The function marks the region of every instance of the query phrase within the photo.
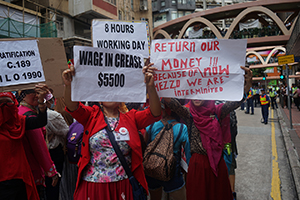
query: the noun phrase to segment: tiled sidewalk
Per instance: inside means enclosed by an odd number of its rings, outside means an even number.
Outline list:
[[[296,108],[294,104],[292,104],[291,112],[292,120],[292,126],[291,128],[290,120],[290,116],[289,109],[285,108],[282,108],[279,103],[279,108],[277,109],[278,119],[281,129],[285,145],[288,158],[290,165],[290,167],[294,181],[298,197],[299,200],[300,198],[300,164],[299,160],[300,150],[300,111]]]
[[[291,111],[292,121],[292,128],[291,130],[290,121],[290,116],[289,109],[287,108],[283,108],[279,107],[279,108],[283,114],[284,121],[286,122],[286,126],[288,127],[293,144],[294,143],[296,151],[297,151],[298,155],[300,155],[300,112],[293,103],[292,105]]]

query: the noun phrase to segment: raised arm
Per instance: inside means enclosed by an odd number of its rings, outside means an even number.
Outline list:
[[[173,98],[163,98],[164,102],[172,111],[176,113],[179,117],[185,121],[185,122],[190,123],[190,114],[189,109],[181,105],[181,104],[177,99]]]
[[[38,94],[38,103],[39,101],[38,107],[39,111],[37,117],[26,117],[25,125],[25,129],[28,130],[44,127],[47,123],[47,109],[46,105],[44,101],[45,97],[49,92],[49,89],[47,85],[45,84],[39,83],[39,84],[35,86],[35,90]]]
[[[39,112],[37,116],[35,117],[26,117],[25,124],[25,128],[26,130],[30,130],[34,129],[41,128],[47,125],[47,114],[46,110],[43,112],[42,113],[39,109]]]
[[[243,97],[241,101],[229,101],[227,102],[222,106],[220,120],[224,119],[230,112],[236,109],[241,105],[244,100],[245,102],[245,97]],[[244,93],[247,93],[250,89],[252,85],[252,72],[249,68],[241,66],[242,69],[245,70],[244,81]]]
[[[71,86],[72,78],[75,74],[75,70],[73,65],[71,65],[70,68],[63,71],[62,76],[65,86],[64,89],[64,98],[66,106],[70,112],[75,111],[78,107],[78,102],[73,102],[71,99]]]
[[[149,63],[149,58],[146,62],[146,66],[144,66],[143,71],[143,72],[145,76],[144,81],[146,84],[147,91],[149,96],[149,102],[150,108],[152,115],[156,117],[161,115],[161,107],[160,100],[157,93],[154,83],[154,74],[156,69],[157,68],[153,67],[153,63]]]

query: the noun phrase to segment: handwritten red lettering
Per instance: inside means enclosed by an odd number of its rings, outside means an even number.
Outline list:
[[[170,84],[171,83],[170,89],[174,89],[178,87],[180,87],[180,80],[175,80],[177,81],[173,80],[170,80]]]
[[[167,51],[166,48],[166,43],[162,43],[161,45],[162,47],[162,52],[166,52]]]
[[[219,45],[219,41],[214,41],[214,52],[217,48],[217,50],[220,50],[218,46]]]
[[[191,67],[191,68],[195,66],[194,62],[194,58],[191,58],[189,62],[189,67]]]
[[[154,52],[158,52],[156,51],[161,52],[159,48],[160,44],[161,43],[155,43],[155,48]]]
[[[176,88],[180,87],[180,80],[167,80],[169,81],[165,80],[167,81],[160,81],[157,83],[155,85],[157,91],[172,89],[176,89]]]
[[[182,89],[178,90],[174,89],[174,92],[175,96],[181,96],[194,95],[203,94],[218,93],[223,91],[223,88],[221,87],[199,87],[201,88],[191,89]]]
[[[212,51],[220,50],[218,46],[219,44],[219,42],[217,41],[210,41],[206,42],[202,42],[200,48],[202,51],[210,51],[214,50]]]
[[[162,59],[162,65],[161,67],[163,71],[168,70],[177,69],[181,69],[192,68],[196,66],[195,64],[195,59],[196,59],[198,65],[197,66],[200,66],[200,61],[202,58],[190,58],[180,59],[175,58],[171,59]]]
[[[202,58],[203,57],[199,58],[195,58],[198,63],[198,66],[200,66],[200,61]]]
[[[195,47],[196,43],[195,42],[185,41],[178,41],[174,42],[171,42],[155,43],[155,47],[154,52],[195,52]],[[175,45],[175,49],[174,47]]]
[[[207,86],[212,85],[214,83],[210,80],[212,79],[208,79],[207,84]]]
[[[173,50],[173,45],[176,43],[174,42],[169,42],[170,48],[171,53]]]
[[[187,82],[190,87],[192,86],[196,86],[196,82],[197,84],[198,85],[202,85],[202,79],[193,79],[195,80],[190,82],[187,78]]]

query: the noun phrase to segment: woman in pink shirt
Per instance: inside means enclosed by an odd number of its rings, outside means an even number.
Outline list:
[[[36,185],[39,195],[41,200],[46,199],[45,194],[45,174],[53,179],[52,185],[55,186],[57,182],[60,175],[56,170],[56,168],[50,156],[46,143],[44,139],[45,131],[45,127],[26,131],[25,135],[22,139],[27,159],[31,169]],[[22,100],[19,107],[19,114],[28,117],[32,117],[37,115],[38,111],[36,106],[45,104],[45,101],[39,103],[38,94],[35,90],[31,89],[32,90],[25,90],[21,91],[20,96]]]

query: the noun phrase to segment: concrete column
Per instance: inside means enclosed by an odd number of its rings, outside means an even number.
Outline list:
[[[207,8],[206,0],[203,0],[203,10],[206,10]]]

